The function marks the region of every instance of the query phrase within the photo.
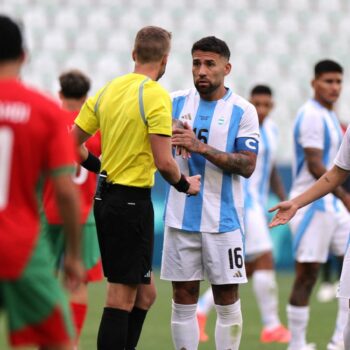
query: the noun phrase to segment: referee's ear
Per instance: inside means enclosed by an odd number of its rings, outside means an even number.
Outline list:
[[[132,58],[135,63],[137,58],[136,55],[135,50],[133,50],[132,53]]]
[[[166,65],[168,61],[169,54],[167,54],[163,56],[161,61],[162,65]]]

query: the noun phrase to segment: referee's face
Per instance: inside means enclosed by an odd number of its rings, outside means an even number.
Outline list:
[[[193,62],[192,69],[194,84],[197,90],[200,94],[208,96],[214,93],[218,89],[224,85],[224,81],[225,77],[231,71],[231,66],[227,59],[218,54],[219,53],[198,50],[193,52],[192,59],[193,57]]]

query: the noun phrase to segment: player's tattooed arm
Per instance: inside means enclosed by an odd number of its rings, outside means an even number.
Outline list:
[[[247,151],[240,151],[235,153],[231,153],[220,151],[208,145],[204,145],[206,146],[204,151],[200,153],[209,161],[226,172],[240,175],[248,179],[252,174],[255,168],[257,155],[253,152]]]
[[[191,129],[187,129],[185,125],[185,129],[176,129],[173,134],[172,139],[172,144],[178,147],[180,146],[185,148],[188,152],[201,154],[203,156],[209,161],[226,172],[240,175],[247,178],[251,176],[255,168],[256,162],[256,155],[254,152],[246,151],[241,151],[234,153],[223,152],[199,140]]]

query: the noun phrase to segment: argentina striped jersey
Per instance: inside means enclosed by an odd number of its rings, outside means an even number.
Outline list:
[[[332,167],[342,140],[342,131],[338,120],[334,112],[327,109],[321,105],[316,100],[311,99],[302,106],[298,113],[294,127],[294,148],[293,171],[293,182],[291,192],[291,197],[294,197],[303,192],[313,184],[316,180],[309,170],[305,161],[304,148],[315,148],[323,151],[323,164],[328,170]],[[337,211],[339,200],[333,194],[329,194],[314,203],[314,208],[321,210],[326,210]]]
[[[187,196],[170,187],[168,193],[165,214],[165,225],[191,232],[225,232],[242,229],[243,193],[240,176],[225,172],[199,154],[193,153],[188,161],[177,155],[176,159],[182,173],[189,176],[200,174],[202,183],[200,193],[196,196]],[[253,105],[228,89],[224,97],[217,101],[206,101],[201,99],[195,88],[172,93],[173,109],[173,117],[189,124],[200,140],[223,152],[235,152],[237,148],[237,140],[244,138],[253,138],[257,143],[259,136],[259,128],[257,114]]]
[[[252,206],[253,202],[259,204],[265,208],[267,202],[270,185],[270,179],[272,167],[275,161],[278,143],[278,129],[276,124],[268,116],[263,122],[259,129],[260,133],[259,151],[256,163],[256,167],[254,172],[249,179],[244,179],[245,207],[248,208]]]

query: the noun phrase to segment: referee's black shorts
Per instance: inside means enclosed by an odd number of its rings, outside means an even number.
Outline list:
[[[133,284],[149,284],[152,266],[154,235],[154,215],[150,189],[123,186],[119,185],[111,185],[103,194],[102,200],[95,200],[94,211],[104,274],[108,281],[112,283]]]

